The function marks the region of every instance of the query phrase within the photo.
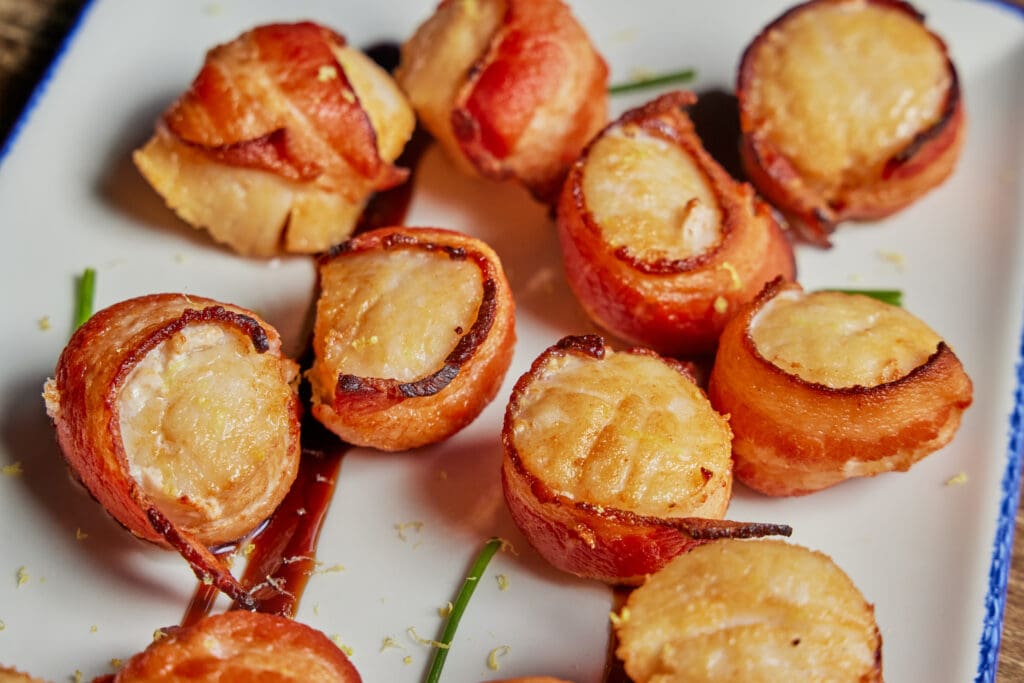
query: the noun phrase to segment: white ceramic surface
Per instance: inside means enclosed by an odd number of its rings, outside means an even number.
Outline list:
[[[302,346],[300,326],[310,304],[314,271],[307,257],[253,262],[234,255],[176,220],[133,169],[128,154],[147,137],[157,116],[192,80],[206,49],[262,22],[311,18],[340,30],[356,45],[402,40],[432,10],[430,1],[176,2],[94,0],[0,160],[0,223],[6,246],[0,252],[6,322],[0,334],[0,466],[22,463],[23,475],[0,477],[0,661],[54,681],[66,681],[78,669],[87,681],[149,644],[154,628],[178,622],[196,581],[181,558],[135,541],[68,479],[39,395],[71,328],[74,278],[88,265],[98,268],[97,307],[149,292],[184,291],[238,303],[258,310],[281,330],[292,353]],[[831,250],[798,249],[799,277],[806,286],[900,288],[907,306],[951,342],[975,382],[975,399],[953,444],[904,473],[848,483],[810,497],[772,500],[737,486],[731,518],[791,522],[795,541],[829,553],[876,606],[884,641],[884,669],[889,681],[961,681],[993,675],[989,664],[979,666],[983,630],[1000,506],[1014,502],[1000,487],[1008,461],[1022,310],[1024,167],[1024,21],[1016,11],[987,2],[923,3],[930,25],[946,39],[961,76],[969,122],[968,142],[954,178],[909,209],[879,224],[842,227]],[[298,617],[350,646],[366,681],[421,681],[432,652],[406,635],[409,627],[430,638],[440,634],[438,607],[451,600],[481,543],[495,533],[511,540],[520,553],[497,555],[473,600],[448,658],[445,680],[470,681],[543,673],[583,683],[599,681],[605,660],[610,592],[603,586],[559,574],[537,557],[511,524],[499,491],[500,422],[511,385],[540,351],[563,335],[594,330],[565,287],[552,222],[522,191],[460,176],[435,148],[422,161],[407,223],[460,229],[490,241],[504,261],[517,295],[519,340],[510,374],[498,398],[473,425],[446,443],[409,454],[385,455],[357,450],[346,456],[318,555],[347,569],[312,578]],[[784,8],[783,2],[651,2],[578,2],[576,12],[622,82],[636,72],[697,68],[694,90],[731,89],[740,52],[757,31]],[[615,113],[655,94],[614,97]],[[488,652],[508,644],[497,673],[487,668]],[[423,521],[422,529],[399,537],[395,524]],[[960,472],[968,478],[962,486],[945,483]],[[499,590],[496,575],[508,576],[508,590]],[[380,649],[389,635],[402,647]]]

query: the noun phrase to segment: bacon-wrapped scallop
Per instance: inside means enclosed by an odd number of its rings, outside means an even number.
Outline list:
[[[706,544],[673,560],[632,593],[615,622],[619,643],[616,652],[632,682],[673,681],[729,683],[811,681],[856,681],[860,683],[882,682],[882,641],[872,607],[850,579],[827,555],[782,541],[765,539],[744,541],[727,539]]]
[[[829,487],[851,477],[870,476],[893,470],[905,471],[922,458],[950,442],[959,426],[963,411],[972,403],[972,384],[954,351],[932,330],[906,310],[863,295],[824,291],[806,293],[797,284],[774,282],[725,327],[709,382],[708,396],[716,409],[731,416],[736,477],[745,484],[768,495],[801,495]]]
[[[320,288],[313,342],[315,361],[308,375],[313,388],[313,416],[349,443],[391,451],[408,449],[444,440],[470,423],[496,395],[510,364],[515,340],[514,307],[511,291],[497,255],[483,241],[452,231],[430,228],[389,227],[363,233],[332,250],[319,261]]]
[[[558,208],[558,228],[567,281],[592,320],[627,340],[672,356],[711,352],[726,321],[775,277],[794,278],[795,264],[792,247],[767,206],[755,197],[749,185],[736,182],[705,151],[684,108],[697,100],[692,93],[672,92],[627,113],[596,137],[570,171]]]
[[[360,683],[361,677],[346,655],[323,633],[306,625],[281,616],[242,611],[233,611],[207,617],[188,627],[166,629],[167,634],[127,661],[122,669],[108,680],[112,683],[153,683],[169,681],[216,681],[223,683],[250,681],[272,681],[283,683]]]
[[[283,252],[320,252],[350,236],[370,194],[404,182],[408,172],[393,165],[416,126],[413,112],[389,74],[335,32],[313,23],[261,25],[210,51],[192,86],[159,120],[154,136],[133,155],[136,166],[167,203],[188,224],[207,229],[214,239],[245,255],[268,256]]]
[[[588,140],[605,124],[607,117],[607,67],[580,24],[561,0],[443,0],[434,13],[401,48],[401,63],[395,74],[421,121],[461,169],[492,179],[516,178],[541,202],[555,203],[566,172]]]
[[[281,355],[279,335],[273,327],[248,310],[199,297],[180,294],[157,294],[126,300],[98,312],[74,333],[59,359],[54,379],[47,380],[44,395],[47,411],[56,428],[58,442],[73,473],[113,517],[136,536],[180,550],[201,578],[212,581],[245,605],[248,597],[207,548],[240,538],[257,527],[281,503],[296,475],[300,453],[299,430],[300,407],[295,388],[299,366]]]
[[[568,336],[542,353],[515,385],[506,411],[502,434],[504,452],[501,483],[512,518],[535,549],[556,568],[580,576],[617,584],[635,584],[680,553],[713,538],[789,533],[788,527],[766,524],[746,524],[723,520],[732,491],[731,435],[727,420],[714,410],[683,364],[642,348],[615,352],[599,336]]]
[[[742,133],[742,157],[750,180],[811,241],[825,246],[836,223],[848,219],[877,219],[898,211],[944,181],[952,173],[964,140],[965,118],[957,74],[943,41],[924,26],[923,16],[903,0],[813,0],[792,8],[764,29],[748,47],[740,65],[737,85]]]

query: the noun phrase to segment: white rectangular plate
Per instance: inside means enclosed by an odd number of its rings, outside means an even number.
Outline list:
[[[257,309],[278,327],[294,354],[313,290],[313,267],[308,257],[261,261],[238,257],[178,221],[132,168],[129,152],[145,140],[162,110],[191,82],[207,49],[259,23],[311,18],[339,30],[356,46],[404,39],[433,9],[430,1],[201,2],[93,1],[0,160],[0,217],[6,242],[0,257],[6,300],[0,354],[0,466],[21,463],[23,474],[0,478],[0,662],[58,682],[81,670],[87,680],[148,645],[155,628],[179,622],[196,580],[180,557],[135,541],[69,480],[39,394],[70,331],[74,279],[87,265],[98,268],[97,308],[144,293],[182,290]],[[803,498],[770,500],[738,486],[730,513],[733,519],[789,522],[795,541],[830,554],[875,606],[883,637],[885,678],[894,681],[992,680],[1019,474],[1018,353],[1022,324],[1024,169],[1024,20],[1011,8],[980,2],[924,3],[930,26],[946,39],[961,76],[969,124],[966,147],[954,177],[912,207],[882,223],[841,227],[832,250],[798,248],[799,277],[806,287],[882,287],[903,289],[905,305],[952,343],[974,381],[975,399],[954,442],[909,471],[846,484]],[[497,556],[472,602],[447,660],[446,679],[459,682],[542,673],[582,683],[600,680],[605,660],[610,592],[603,586],[559,574],[538,558],[512,525],[499,490],[500,423],[510,387],[539,352],[565,334],[594,330],[565,287],[552,220],[518,188],[461,177],[436,148],[423,159],[407,223],[463,230],[487,240],[500,253],[516,291],[519,339],[511,371],[497,400],[467,429],[442,445],[396,456],[357,450],[346,456],[318,555],[346,570],[313,577],[297,617],[352,647],[354,662],[367,681],[420,681],[432,652],[407,636],[407,629],[436,638],[442,625],[437,609],[453,597],[470,562],[486,537],[503,535],[519,550]],[[579,2],[575,11],[612,67],[612,81],[628,80],[634,72],[697,68],[696,90],[731,89],[741,50],[786,4],[737,0],[684,4],[665,2]],[[615,114],[656,93],[613,98]],[[498,672],[487,669],[488,652],[509,645]],[[395,525],[423,522],[402,541]],[[498,588],[498,573],[509,577],[507,591]],[[381,650],[387,636],[402,647]],[[964,472],[966,484],[945,483]]]

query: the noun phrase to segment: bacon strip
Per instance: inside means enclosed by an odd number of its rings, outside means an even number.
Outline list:
[[[378,190],[400,184],[408,174],[381,159],[376,132],[334,51],[346,45],[344,37],[312,22],[260,26],[209,52],[205,64],[189,90],[166,113],[163,121],[169,131],[183,143],[202,149],[210,158],[225,164],[269,171],[293,180],[305,182],[316,180],[327,189],[343,189],[343,180],[351,170],[372,181]]]

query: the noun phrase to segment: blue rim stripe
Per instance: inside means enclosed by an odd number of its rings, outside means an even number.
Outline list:
[[[1001,493],[997,526],[994,536],[987,591],[984,602],[984,620],[979,645],[979,657],[975,683],[993,683],[996,679],[1004,615],[1007,597],[1007,586],[1011,564],[1022,472],[1022,446],[1024,442],[1024,329],[1019,339],[1013,411],[1010,415],[1006,465],[1001,482]],[[980,0],[1007,10],[1019,18],[1024,18],[1024,5],[1007,0]]]
[[[1014,394],[1014,407],[1010,418],[1006,468],[1001,481],[1001,495],[998,520],[989,572],[988,590],[984,600],[985,615],[980,642],[979,662],[974,683],[988,683],[995,681],[1006,601],[1006,591],[1011,562],[1017,509],[1019,502],[1022,467],[1022,446],[1024,442],[1024,330],[1022,330],[1016,365],[1016,386]],[[77,37],[87,15],[95,7],[95,0],[86,0],[44,73],[34,88],[23,109],[0,148],[0,166],[6,158],[39,102],[67,53],[70,45]],[[1024,7],[1009,0],[977,0],[1002,7],[1024,19]]]
[[[61,64],[71,44],[78,34],[86,16],[95,4],[95,0],[86,0],[76,16],[45,71],[34,87],[24,107],[0,147],[0,165],[4,161],[45,92],[52,78]]]
[[[988,683],[995,681],[998,665],[998,658],[1006,600],[1006,589],[1011,562],[1017,509],[1019,501],[1022,466],[1022,444],[1024,440],[1024,332],[1018,346],[1018,359],[1016,365],[1016,387],[1014,393],[1014,407],[1010,418],[1006,468],[1002,477],[999,515],[989,572],[988,591],[985,598],[985,616],[980,642],[980,650],[975,683]]]

